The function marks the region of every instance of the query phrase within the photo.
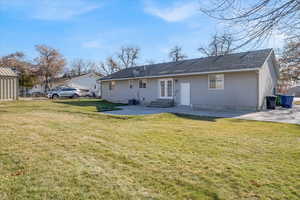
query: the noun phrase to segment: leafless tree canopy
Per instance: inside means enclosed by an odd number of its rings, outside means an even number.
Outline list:
[[[224,22],[228,22],[230,26],[242,30],[238,32],[241,43],[238,47],[245,45],[252,41],[260,42],[266,39],[275,31],[279,31],[292,38],[300,35],[300,0],[255,0],[251,1],[235,0],[211,0],[205,2],[209,3],[205,5],[201,4],[201,10],[208,15]]]
[[[172,48],[169,53],[169,58],[173,61],[177,61],[182,60],[188,57],[186,55],[182,53],[182,48],[178,46],[176,46]]]
[[[122,68],[128,68],[134,66],[136,66],[136,62],[139,57],[140,49],[136,47],[122,47],[117,55],[118,58],[120,62],[120,65],[122,65]]]
[[[24,53],[20,52],[16,52],[2,57],[0,57],[0,67],[11,67],[19,70],[27,67],[28,63],[25,62],[24,59],[25,56]]]
[[[109,75],[120,70],[121,70],[121,68],[119,64],[117,62],[113,57],[109,57],[107,58],[105,63],[100,63],[100,67],[101,71],[104,75]]]
[[[232,35],[228,34],[224,34],[219,36],[220,35],[216,34],[212,37],[212,41],[207,45],[209,46],[203,46],[197,49],[202,54],[206,56],[216,56],[225,55],[230,53],[233,52],[233,43],[234,41]]]
[[[36,61],[39,68],[39,74],[41,78],[45,81],[45,90],[49,89],[50,80],[59,74],[62,70],[66,64],[66,61],[62,55],[63,54],[60,54],[58,50],[52,48],[44,45],[38,45],[37,44],[36,49],[38,51],[39,55],[35,60]]]
[[[116,60],[114,56],[112,56],[108,57],[105,62],[100,63],[100,67],[101,73],[105,74],[103,75],[108,75],[118,71],[122,69],[124,69],[135,66],[138,59],[139,59],[140,49],[136,47],[127,46],[125,47],[121,47],[119,52],[117,53],[116,54]]]
[[[85,73],[95,72],[99,72],[99,64],[93,61],[89,60],[79,59],[74,59],[70,64],[69,75],[73,76],[87,74]]]
[[[292,39],[288,41],[283,50],[283,52],[279,60],[279,61],[281,65],[281,71],[282,79],[290,81],[294,81],[300,79],[300,38],[295,38],[297,39]]]
[[[32,87],[35,83],[37,81],[35,72],[33,64],[25,59],[25,57],[24,53],[20,52],[16,52],[2,57],[0,57],[0,67],[8,67],[14,69],[12,70],[16,70],[19,76],[19,83],[21,87]]]
[[[87,67],[86,66],[86,62],[82,59],[76,59],[72,61],[70,65],[71,69],[71,72],[75,74],[72,75],[81,75],[85,73]]]

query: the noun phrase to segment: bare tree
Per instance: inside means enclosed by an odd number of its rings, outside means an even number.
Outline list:
[[[2,57],[0,57],[0,67],[8,67],[14,69],[12,70],[16,70],[19,76],[19,85],[23,88],[28,87],[32,87],[35,83],[37,81],[35,71],[32,63],[28,61],[25,60],[25,56],[24,53],[20,52],[16,52]]]
[[[281,66],[281,75],[282,79],[293,82],[294,81],[296,81],[300,79],[300,38],[298,38],[296,39],[288,40],[285,46],[284,47],[282,54],[280,57],[279,61]]]
[[[50,80],[54,78],[60,73],[66,64],[66,61],[62,55],[59,51],[53,48],[49,47],[45,45],[36,45],[36,50],[38,51],[39,55],[35,60],[36,61],[39,68],[39,76],[41,77],[45,84],[45,90],[47,91],[50,87]]]
[[[274,31],[279,31],[292,38],[300,36],[300,16],[299,18],[300,10],[299,8],[300,4],[300,0],[255,0],[251,1],[235,0],[211,0],[209,1],[204,1],[207,3],[201,5],[201,10],[208,15],[216,19],[221,20],[235,29],[237,28],[239,37],[240,45],[236,46],[237,48],[252,42],[260,43],[270,37]]]
[[[76,59],[71,62],[69,71],[68,73],[72,76],[82,75],[88,73],[93,72],[97,72],[99,69],[99,64],[91,60],[77,59]]]
[[[178,46],[176,46],[172,48],[169,53],[169,58],[173,61],[177,61],[182,60],[188,57],[186,55],[182,53],[182,48]]]
[[[127,46],[129,47],[123,47],[121,48],[119,53],[117,53],[117,56],[120,62],[120,64],[122,67],[123,68],[127,68],[131,67],[136,66],[136,62],[139,57],[140,49],[136,47],[131,47]]]
[[[233,36],[232,38],[231,34],[225,34],[218,36],[220,35],[216,34],[212,37],[212,41],[207,45],[209,46],[203,46],[197,49],[202,54],[206,56],[216,56],[225,55],[231,53],[233,50]]]
[[[24,59],[25,56],[24,53],[20,52],[16,52],[2,57],[0,57],[0,67],[11,67],[17,69],[26,68],[26,64],[27,65],[29,64],[25,62]]]
[[[89,60],[87,61],[86,62],[86,73],[90,73],[93,72],[101,74],[101,68],[100,63],[94,62],[96,61]]]
[[[70,65],[71,69],[72,75],[81,75],[85,73],[86,71],[86,62],[82,59],[76,59],[72,61]]]
[[[120,70],[121,70],[121,68],[119,64],[117,62],[113,57],[109,57],[107,58],[105,63],[100,63],[101,72],[105,75],[109,75]]]

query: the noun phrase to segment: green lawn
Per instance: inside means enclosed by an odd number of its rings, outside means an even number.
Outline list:
[[[132,117],[104,115],[98,112],[102,108],[115,108],[113,104],[97,100],[65,100],[56,102],[42,101],[0,102],[0,199],[31,199],[68,199],[72,200],[85,199],[209,199],[300,199],[300,126],[287,124],[249,121],[232,119],[203,118],[165,114]]]

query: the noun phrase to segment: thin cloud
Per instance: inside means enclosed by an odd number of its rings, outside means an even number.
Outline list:
[[[103,46],[100,41],[95,40],[93,41],[87,41],[82,43],[82,47],[87,48],[102,48]]]
[[[199,14],[199,5],[196,1],[184,2],[177,2],[172,5],[168,7],[158,6],[159,5],[153,3],[153,1],[147,1],[145,4],[145,9],[144,7],[145,12],[152,15],[160,18],[168,22],[176,22],[183,21],[192,17],[198,14]]]
[[[26,16],[30,18],[42,20],[67,20],[72,18],[76,16],[82,15],[90,12],[101,7],[101,6],[98,2],[97,4],[89,0],[33,0],[29,2],[28,0],[2,0],[0,3],[0,9],[5,11],[5,10],[9,11],[14,10],[21,14]]]

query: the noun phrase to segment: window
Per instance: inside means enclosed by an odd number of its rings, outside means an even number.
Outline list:
[[[160,81],[161,95],[161,97],[165,97],[165,81]]]
[[[110,81],[109,84],[109,90],[113,90],[115,88],[116,82],[114,81]]]
[[[139,88],[146,88],[147,83],[146,80],[139,80]]]
[[[168,97],[172,97],[172,91],[173,89],[172,84],[172,80],[168,80],[167,83],[167,95]]]
[[[64,88],[60,91],[73,91],[77,89],[71,88]]]
[[[162,79],[160,80],[159,81],[159,86],[160,88],[159,87],[160,98],[173,98],[173,80],[171,79]]]
[[[134,85],[133,80],[129,80],[129,88],[132,89]]]
[[[214,75],[209,75],[209,77],[208,84],[209,84],[208,88],[211,89],[224,89],[224,74],[216,74]]]

